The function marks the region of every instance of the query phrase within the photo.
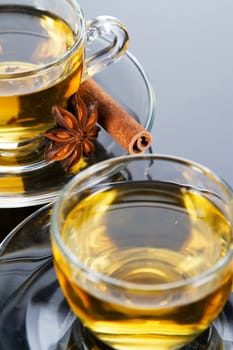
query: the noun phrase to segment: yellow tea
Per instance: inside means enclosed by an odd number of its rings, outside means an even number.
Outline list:
[[[222,309],[230,293],[232,282],[232,266],[227,268],[221,276],[206,284],[200,285],[197,279],[227,254],[232,243],[232,228],[221,211],[209,198],[191,188],[154,181],[132,182],[114,183],[114,189],[110,186],[89,195],[79,202],[68,215],[62,229],[61,237],[74,260],[77,258],[80,263],[80,270],[76,265],[68,264],[54,244],[55,266],[60,284],[71,307],[76,314],[101,340],[117,349],[174,349],[191,341],[209,325]],[[188,279],[194,279],[191,287],[178,288]],[[174,287],[166,290],[165,286],[172,283]]]
[[[6,156],[5,152],[15,149],[19,146],[26,147],[28,142],[42,134],[55,123],[50,112],[52,105],[57,104],[65,107],[68,97],[75,92],[80,84],[83,68],[83,45],[72,55],[62,63],[56,64],[56,60],[60,59],[74,44],[76,39],[72,29],[63,19],[57,17],[53,14],[31,7],[0,5],[0,75],[1,79],[0,88],[0,154]],[[20,78],[10,79],[12,73],[19,74]],[[47,65],[51,65],[49,69],[43,69]],[[23,78],[24,72],[28,75]],[[28,74],[33,70],[33,75]],[[38,70],[35,75],[35,69]]]

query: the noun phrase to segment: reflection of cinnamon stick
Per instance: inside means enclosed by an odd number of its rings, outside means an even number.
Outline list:
[[[139,123],[109,95],[92,79],[88,79],[82,83],[79,89],[79,94],[86,104],[97,100],[98,116],[98,122],[128,153],[132,154],[145,152],[152,143],[152,135]]]

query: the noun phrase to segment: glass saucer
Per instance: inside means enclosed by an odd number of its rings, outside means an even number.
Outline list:
[[[57,281],[53,267],[49,235],[49,224],[52,211],[52,204],[47,204],[28,217],[11,232],[0,245],[0,350],[7,350],[93,350],[107,350],[111,349],[101,343],[83,327],[71,311],[64,298]],[[186,346],[183,350],[233,350],[233,293],[223,311],[212,327],[211,327],[193,342]]]
[[[0,165],[0,208],[13,208],[39,205],[47,203],[54,199],[59,191],[73,174],[65,174],[58,162],[54,162],[46,165],[43,160],[35,165],[24,166],[21,171],[18,166],[14,168]],[[155,96],[149,81],[140,64],[132,54],[126,53],[118,62],[109,66],[103,71],[95,76],[95,80],[120,104],[137,120],[150,132],[154,121],[155,107]],[[97,146],[100,150],[96,152],[94,156],[84,167],[107,158],[121,155],[125,152],[102,128],[98,138]]]

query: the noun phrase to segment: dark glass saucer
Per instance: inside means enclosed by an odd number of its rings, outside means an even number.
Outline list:
[[[49,234],[49,223],[53,205],[49,204],[39,209],[20,224],[7,236],[0,246],[0,350],[111,350],[100,342],[79,322],[70,309],[66,302],[58,284],[53,267]],[[182,350],[233,350],[233,293],[222,313],[212,326],[193,342],[186,346]]]

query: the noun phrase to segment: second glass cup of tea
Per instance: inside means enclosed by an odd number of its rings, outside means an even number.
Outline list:
[[[20,172],[23,165],[40,162],[44,141],[43,133],[55,124],[51,112],[51,107],[55,104],[65,107],[70,96],[77,91],[81,81],[92,76],[108,65],[114,62],[125,53],[128,45],[128,34],[126,29],[120,21],[112,17],[102,16],[86,22],[84,15],[76,0],[38,0],[34,2],[30,0],[6,0],[0,2],[0,166],[14,167],[12,171],[16,171],[15,166],[21,165]],[[98,40],[102,41],[91,56],[86,55],[87,45]]]
[[[149,155],[126,156],[104,161],[93,166],[76,175],[65,188],[55,204],[51,224],[51,236],[55,267],[60,285],[71,308],[84,325],[105,343],[116,349],[176,349],[190,342],[206,329],[217,317],[223,308],[231,292],[233,273],[233,245],[232,241],[233,209],[232,191],[227,184],[211,171],[200,165],[190,161],[169,156],[147,154]]]

